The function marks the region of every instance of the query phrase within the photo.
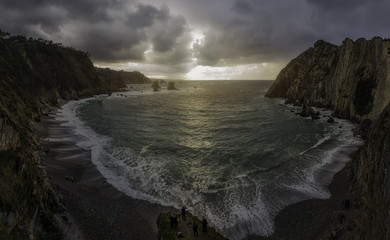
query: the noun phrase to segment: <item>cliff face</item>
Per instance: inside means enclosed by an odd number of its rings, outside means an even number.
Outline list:
[[[116,79],[115,76],[108,78],[97,71],[86,53],[48,41],[29,39],[22,36],[11,36],[0,31],[0,233],[1,239],[59,239],[61,234],[55,224],[51,210],[58,200],[46,179],[45,169],[40,164],[40,149],[32,126],[35,121],[39,121],[39,116],[49,111],[50,106],[59,106],[63,100],[80,98],[118,90],[125,86],[126,81],[131,81],[131,76],[126,75],[128,79]],[[136,82],[140,78],[148,79],[140,73],[133,73]]]
[[[390,42],[377,37],[371,40],[360,39],[355,42],[347,38],[339,47],[319,40],[315,45],[294,59],[281,71],[273,85],[265,95],[269,97],[284,97],[287,102],[294,103],[298,102],[308,105],[332,108],[335,116],[352,120],[360,123],[364,128],[365,144],[355,154],[350,164],[352,201],[352,205],[355,210],[343,225],[343,239],[390,239],[390,179],[388,170],[390,163],[390,50]],[[373,122],[370,126],[367,122]]]
[[[390,239],[390,179],[389,175],[390,159],[390,104],[384,110],[377,121],[374,122],[368,133],[367,139],[363,147],[361,147],[355,155],[351,164],[351,178],[353,179],[352,192],[354,197],[353,204],[356,210],[345,226],[351,230],[346,234],[349,239]]]
[[[376,119],[385,107],[390,101],[390,94],[388,94],[390,89],[390,41],[381,39],[377,37],[369,41],[364,39],[360,39],[355,42],[347,38],[340,46],[332,45],[323,41],[319,41],[312,47],[290,62],[278,75],[274,84],[265,95],[271,97],[283,97],[289,102],[299,102],[314,106],[333,108],[335,116],[360,121],[364,119]]]

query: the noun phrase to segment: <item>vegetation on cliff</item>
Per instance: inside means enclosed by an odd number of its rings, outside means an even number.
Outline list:
[[[126,84],[147,84],[151,83],[151,80],[141,73],[137,71],[133,72],[118,71],[112,70],[108,68],[97,68],[97,72],[99,76],[109,83],[111,85],[115,87],[122,86]]]
[[[53,195],[44,168],[40,166],[40,153],[39,144],[34,134],[33,123],[39,120],[39,116],[48,112],[51,106],[59,106],[65,99],[75,99],[118,90],[124,87],[134,75],[137,82],[141,79],[147,81],[146,77],[139,73],[116,72],[111,70],[97,70],[93,65],[87,53],[46,40],[27,38],[23,36],[13,36],[0,30],[0,233],[1,239],[25,239],[34,236],[38,239],[61,239],[61,233],[55,224],[51,211],[57,200]]]

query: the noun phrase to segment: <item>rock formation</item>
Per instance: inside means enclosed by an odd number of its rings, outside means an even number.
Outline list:
[[[333,108],[335,116],[360,121],[367,118],[375,120],[390,101],[390,59],[389,55],[390,41],[377,37],[371,40],[359,39],[355,42],[349,39],[344,40],[341,46],[336,46],[323,41],[316,41],[314,47],[310,48],[294,59],[283,69],[277,77],[274,84],[265,95],[271,97],[282,97],[291,103],[299,102],[312,106]]]
[[[300,103],[306,105],[333,109],[333,116],[349,119],[355,122],[360,122],[363,137],[366,137],[365,144],[355,154],[350,164],[352,201],[352,205],[355,210],[352,217],[347,218],[341,230],[344,239],[390,239],[390,180],[388,171],[390,163],[390,41],[376,37],[371,40],[359,39],[355,42],[349,39],[344,40],[341,46],[337,46],[321,41],[316,42],[314,46],[310,48],[294,59],[279,73],[273,85],[266,94],[267,97],[280,97],[285,98],[287,103]]]
[[[160,87],[159,82],[158,80],[154,80],[152,83],[152,87],[154,92],[159,91],[160,91]]]
[[[175,83],[171,81],[168,83],[167,90],[178,90],[175,86],[174,84]]]

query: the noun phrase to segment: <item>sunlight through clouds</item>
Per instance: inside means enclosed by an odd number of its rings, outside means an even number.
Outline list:
[[[185,79],[190,80],[210,80],[208,79],[217,80],[230,80],[234,79],[249,80],[274,80],[275,76],[279,70],[281,66],[278,64],[273,64],[263,63],[261,64],[250,64],[234,66],[226,67],[197,66],[193,68],[185,75]]]

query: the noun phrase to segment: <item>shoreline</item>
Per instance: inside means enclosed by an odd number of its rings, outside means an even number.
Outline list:
[[[60,222],[65,232],[65,236],[71,239],[76,239],[80,240],[89,239],[158,239],[158,232],[157,219],[160,213],[172,211],[179,213],[176,209],[131,198],[114,188],[111,184],[107,183],[91,160],[90,151],[75,146],[74,142],[65,139],[74,135],[69,127],[61,126],[61,122],[55,119],[55,115],[58,109],[54,109],[49,116],[42,116],[40,121],[36,127],[36,132],[40,139],[40,144],[45,153],[43,156],[43,163],[48,173],[50,183],[57,193],[61,201],[67,209],[63,213],[56,213],[56,217]]]
[[[157,220],[160,213],[170,211],[178,213],[180,211],[171,207],[166,207],[143,200],[134,199],[125,195],[106,181],[91,160],[90,151],[77,147],[72,140],[67,142],[65,138],[75,136],[70,127],[61,126],[61,121],[54,119],[58,109],[56,109],[48,116],[42,116],[41,121],[36,128],[37,134],[40,138],[41,147],[47,152],[43,157],[43,163],[47,170],[53,188],[60,194],[67,209],[65,212],[57,215],[68,238],[80,240],[89,239],[158,239],[158,231]],[[274,234],[268,237],[256,236],[247,236],[244,240],[301,239],[327,239],[338,225],[340,212],[348,217],[348,212],[343,209],[343,200],[350,199],[349,184],[347,171],[350,159],[342,169],[334,175],[329,187],[331,195],[330,199],[310,199],[295,203],[287,206],[276,215]],[[49,142],[46,138],[52,138]]]
[[[295,239],[304,240],[327,239],[333,239],[338,232],[344,226],[340,222],[340,214],[343,214],[343,222],[346,221],[353,211],[353,206],[350,208],[345,208],[344,203],[345,199],[351,201],[352,195],[350,191],[349,168],[350,161],[352,161],[352,156],[355,152],[355,151],[350,154],[351,159],[341,170],[334,175],[329,187],[331,197],[327,199],[309,199],[292,204],[287,206],[278,213],[275,219],[275,229],[274,234],[268,237],[254,236],[250,236],[244,239],[247,240],[273,240],[286,239],[290,240]]]

